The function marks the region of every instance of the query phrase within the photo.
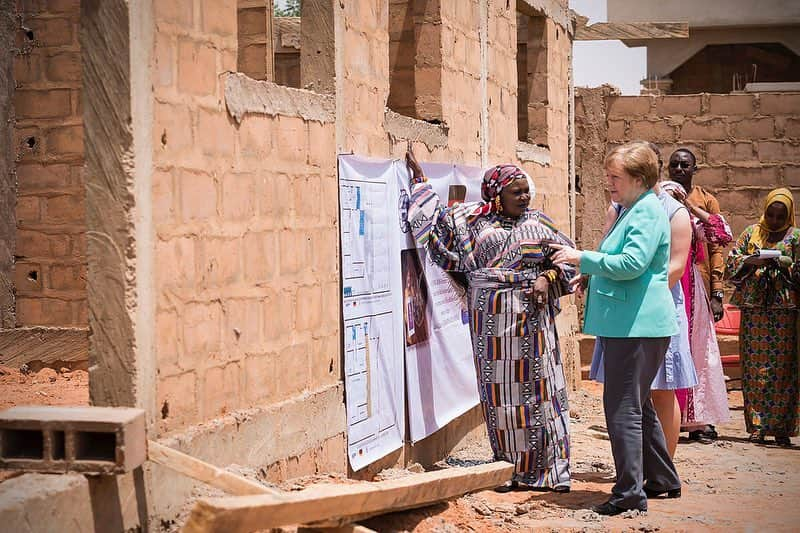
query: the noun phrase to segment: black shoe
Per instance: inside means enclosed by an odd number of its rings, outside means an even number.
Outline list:
[[[628,509],[622,508],[615,505],[609,501],[604,503],[593,508],[593,511],[600,515],[607,516],[613,516],[621,514],[630,510]],[[647,510],[639,510],[644,512]]]
[[[709,444],[713,443],[713,439],[708,436],[705,430],[695,430],[689,432],[689,440],[695,441],[699,442],[703,444]]]
[[[502,485],[495,488],[494,491],[498,493],[506,493],[514,491],[518,489],[519,485],[517,481],[509,481]]]
[[[557,486],[550,489],[554,492],[559,493],[569,493],[571,489],[570,486],[565,486],[561,485],[563,486]]]
[[[644,492],[649,499],[658,498],[662,496],[668,499],[681,498],[681,487],[674,489],[666,491],[656,491],[648,488],[644,488]]]
[[[787,436],[777,436],[776,435],[775,440],[776,445],[783,447],[790,447],[792,446],[790,438]]]

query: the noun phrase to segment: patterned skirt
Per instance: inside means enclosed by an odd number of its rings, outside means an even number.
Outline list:
[[[522,287],[494,284],[484,282],[470,286],[471,329],[479,392],[491,445],[496,460],[504,460],[515,464],[514,480],[536,487],[570,486],[569,459],[569,412],[564,375],[555,324],[556,308],[552,300],[547,306],[537,309]]]
[[[743,308],[741,312],[740,349],[745,420],[748,433],[763,431],[768,435],[779,436],[798,436],[800,416],[798,398],[797,310]]]

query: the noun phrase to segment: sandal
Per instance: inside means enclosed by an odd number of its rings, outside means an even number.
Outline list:
[[[495,488],[494,491],[498,493],[506,493],[514,491],[519,488],[519,483],[514,480],[506,482],[502,485]]]
[[[790,438],[787,436],[777,436],[776,435],[775,440],[776,445],[783,447],[791,447],[792,445]]]
[[[762,431],[753,432],[748,439],[749,442],[754,443],[762,444],[766,443],[766,432],[762,430]]]

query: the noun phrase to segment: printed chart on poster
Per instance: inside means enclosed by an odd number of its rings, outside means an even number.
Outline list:
[[[394,166],[391,161],[375,161],[354,156],[339,156],[339,174],[341,227],[342,285],[345,384],[348,433],[348,457],[353,470],[358,470],[402,446],[405,428],[404,393],[404,375],[401,302],[399,281],[400,245],[396,239],[396,211],[386,207],[398,205]]]

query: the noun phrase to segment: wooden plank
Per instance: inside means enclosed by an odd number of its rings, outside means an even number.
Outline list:
[[[151,440],[148,440],[148,459],[153,462],[231,494],[239,496],[256,495],[269,495],[274,498],[279,499],[283,493],[278,490],[267,487],[259,483],[227,471]]]
[[[188,533],[213,532],[246,532],[302,523],[327,521],[340,518],[392,512],[421,507],[460,496],[466,493],[498,486],[509,479],[513,472],[513,465],[503,462],[497,462],[466,468],[454,468],[420,474],[374,483],[342,484],[320,484],[297,492],[285,493],[282,498],[268,495],[200,499],[195,505],[183,530]]]
[[[27,327],[11,329],[0,330],[0,364],[12,367],[18,368],[24,364],[36,363],[42,366],[56,367],[67,366],[73,369],[79,368],[86,369],[88,365],[88,328]]]
[[[658,39],[689,38],[689,22],[659,23],[597,23],[590,25],[581,24],[579,19],[575,32],[574,40],[578,41],[595,40],[635,40]]]

